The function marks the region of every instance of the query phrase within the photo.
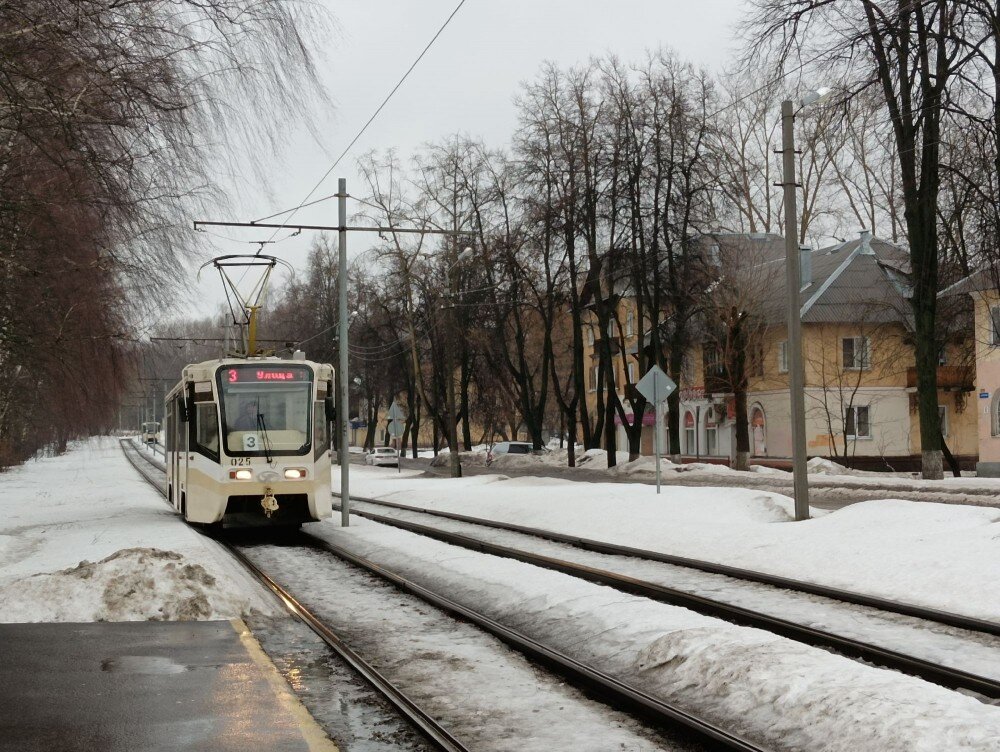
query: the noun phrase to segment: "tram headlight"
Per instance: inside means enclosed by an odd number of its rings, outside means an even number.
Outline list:
[[[232,470],[229,474],[231,479],[240,480],[253,480],[253,473],[251,469],[243,468],[242,469]]]
[[[284,471],[284,478],[292,480],[305,478],[307,473],[305,469],[301,468],[286,468]]]

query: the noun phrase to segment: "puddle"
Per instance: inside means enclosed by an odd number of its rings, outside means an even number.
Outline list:
[[[120,657],[105,659],[101,665],[102,671],[124,673],[161,675],[168,674],[178,674],[190,670],[188,666],[179,663],[169,658],[158,656],[120,656]]]

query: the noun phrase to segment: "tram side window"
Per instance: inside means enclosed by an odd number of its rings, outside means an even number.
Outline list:
[[[325,452],[329,449],[328,423],[326,418],[325,403],[321,401],[314,402],[314,414],[313,419],[314,435],[313,439],[314,453],[314,458],[317,459]]]
[[[175,451],[174,435],[176,418],[176,400],[171,400],[168,404],[167,408],[165,438],[165,451],[170,452]]]
[[[196,450],[214,459],[219,459],[219,434],[217,409],[215,402],[195,403],[194,420],[194,434]]]

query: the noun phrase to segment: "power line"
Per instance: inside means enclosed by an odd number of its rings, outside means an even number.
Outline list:
[[[370,117],[299,205],[284,213],[289,214],[281,224],[282,226],[293,217],[298,210],[304,207],[315,192],[325,181],[341,161],[353,147],[399,89],[411,73],[423,58],[467,0],[460,0],[456,6],[417,57]],[[278,233],[277,229],[272,237]]]

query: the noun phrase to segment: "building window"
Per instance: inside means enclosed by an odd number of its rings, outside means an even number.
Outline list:
[[[592,327],[588,327],[587,332],[587,339],[588,345],[593,346],[595,341],[594,331]]]
[[[695,430],[696,431],[694,414],[688,410],[684,417],[685,448],[688,455],[697,453]]]
[[[947,366],[947,353],[946,348],[943,344],[938,352],[938,366]]]
[[[945,437],[949,436],[947,407],[943,405],[939,405],[938,408],[941,435]]]
[[[596,391],[599,383],[600,373],[599,365],[594,365],[591,370],[590,391]]]
[[[778,368],[779,373],[788,373],[788,342],[786,340],[779,343]]]
[[[627,365],[627,379],[628,383],[635,383],[635,363],[629,362]]]
[[[634,333],[634,312],[629,308],[626,313],[626,335],[631,337]]]
[[[713,376],[722,376],[723,372],[723,367],[720,349],[713,346],[706,346],[704,353],[704,367],[706,375]]]
[[[717,427],[711,426],[706,428],[706,447],[705,454],[708,456],[715,456],[718,454],[717,441]]]
[[[991,332],[990,343],[993,345],[1000,345],[1000,306],[994,306],[990,308],[991,324]]]
[[[861,439],[862,438],[871,438],[870,410],[869,406],[852,406],[847,409],[845,417],[845,434],[847,438]]]
[[[991,414],[991,436],[996,437],[1000,436],[1000,391],[995,391],[992,401]]]
[[[845,370],[866,370],[870,368],[870,345],[869,338],[864,336],[858,336],[842,339],[843,351],[843,366]]]

